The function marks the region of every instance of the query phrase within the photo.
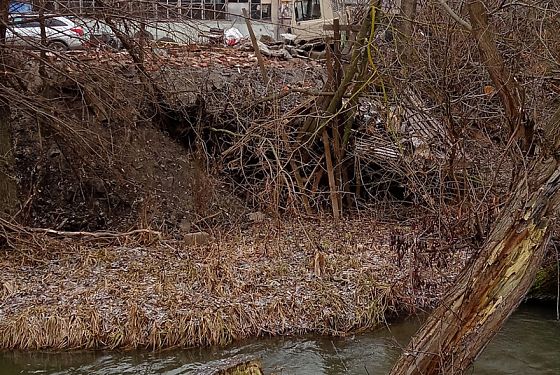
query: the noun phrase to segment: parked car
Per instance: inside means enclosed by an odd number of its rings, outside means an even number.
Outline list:
[[[83,48],[86,39],[84,29],[66,17],[51,15],[45,15],[45,28],[47,47],[53,50],[59,51],[63,51]],[[6,34],[6,42],[11,45],[26,48],[37,48],[41,43],[41,30],[39,16],[34,14],[20,14],[16,15],[12,14],[9,19],[9,23]]]

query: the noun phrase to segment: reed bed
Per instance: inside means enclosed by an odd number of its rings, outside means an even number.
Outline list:
[[[140,348],[156,350],[164,348],[222,345],[237,339],[270,335],[315,334],[342,335],[359,330],[372,329],[385,322],[387,316],[406,309],[428,307],[436,301],[464,263],[467,254],[458,251],[450,256],[444,267],[430,266],[422,269],[419,283],[410,281],[410,260],[397,261],[397,253],[391,248],[389,237],[395,227],[381,224],[372,219],[361,218],[337,223],[331,221],[281,222],[267,221],[234,233],[215,233],[213,242],[199,246],[187,245],[181,240],[135,234],[128,237],[96,238],[63,238],[47,233],[25,232],[10,240],[0,259],[0,349],[89,349]]]

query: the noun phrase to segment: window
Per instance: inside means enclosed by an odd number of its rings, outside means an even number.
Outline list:
[[[250,15],[251,19],[261,19],[261,7],[260,0],[251,0],[250,9]]]
[[[181,0],[181,13],[184,18],[191,19],[205,20],[224,19],[226,18],[225,0]]]
[[[81,5],[80,1],[61,1],[59,4],[59,10],[61,10],[65,13],[80,13],[81,9]]]
[[[80,14],[91,12],[97,5],[94,0],[47,0],[42,2],[38,0],[32,0],[34,10],[37,11],[43,6],[45,10],[50,11],[54,11],[59,13]]]
[[[160,0],[156,3],[157,11],[157,19],[163,19],[178,18],[179,16],[178,0]]]
[[[209,20],[216,19],[215,4],[214,0],[204,0],[205,5],[204,6],[205,11],[204,14],[204,19],[205,19]]]
[[[184,18],[191,19],[203,19],[202,14],[203,16],[201,0],[181,0],[181,13]]]
[[[296,21],[301,21],[317,19],[321,19],[321,12],[319,0],[303,0],[301,1],[296,1],[294,7]]]
[[[13,26],[16,28],[25,28],[40,27],[40,25],[39,21],[35,18],[31,19],[32,18],[15,18],[13,21]]]
[[[151,18],[155,15],[153,13],[154,7],[153,3],[143,2],[132,1],[134,2],[128,2],[128,4],[125,2],[121,2],[124,6],[128,5],[129,8],[125,11],[130,12],[131,17],[143,18],[148,17],[146,18]]]
[[[25,28],[40,27],[40,21],[37,15],[33,17],[20,17],[14,18],[11,22],[12,25],[17,28]],[[46,27],[50,27],[69,26],[65,22],[59,19],[50,17],[45,17],[44,23]]]
[[[126,0],[114,0],[106,3],[111,11],[118,13],[121,10],[132,17],[142,18],[173,19],[183,17],[187,19],[213,20],[226,18],[226,0],[146,0],[142,1]],[[87,13],[96,9],[101,10],[95,0],[45,0],[45,8],[63,14],[67,13],[74,14]],[[270,14],[270,10],[263,12],[259,9],[259,17]],[[230,0],[230,2],[248,2],[251,0]],[[34,8],[37,9],[39,0],[32,0],[34,3]],[[252,0],[255,2],[260,4],[261,0]],[[272,0],[262,0],[264,2],[269,2]],[[267,9],[270,8],[267,4]]]
[[[57,7],[57,6],[55,3],[55,1],[48,0],[43,3],[44,5],[44,12],[47,13],[53,13],[56,11]],[[41,7],[35,3],[33,5],[33,9],[38,12],[39,11]]]
[[[215,19],[219,19],[222,20],[226,19],[226,4],[225,0],[214,0],[215,4],[216,13],[214,14],[216,15]]]
[[[286,2],[282,2],[280,6],[279,14],[279,18],[282,19],[291,19],[292,17],[292,12],[293,10],[292,5]]]
[[[48,27],[52,27],[67,26],[66,23],[61,20],[53,18],[46,18],[45,21],[45,26]]]
[[[271,0],[262,0],[262,4],[260,0],[251,0],[250,9],[250,15],[251,19],[260,20],[260,19],[267,20],[271,20],[271,11],[272,7]]]
[[[264,20],[271,20],[271,18],[272,4],[264,4],[263,2],[261,11],[262,13],[262,17],[260,17]]]
[[[95,1],[96,0],[82,0],[81,5],[81,12],[90,12],[94,10],[96,6]]]

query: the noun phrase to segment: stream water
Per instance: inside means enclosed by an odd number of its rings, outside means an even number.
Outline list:
[[[59,375],[82,374],[196,374],[199,369],[218,360],[240,354],[249,354],[261,358],[266,374],[330,375],[339,374],[386,374],[400,352],[400,347],[405,344],[420,324],[419,319],[410,319],[376,331],[342,338],[306,337],[271,338],[238,342],[231,347],[165,351],[160,353],[138,352],[74,352],[68,353],[0,352],[0,374],[55,374]],[[555,308],[550,306],[522,306],[508,321],[505,326],[485,350],[470,373],[478,375],[496,374],[560,374],[560,322],[555,320]]]

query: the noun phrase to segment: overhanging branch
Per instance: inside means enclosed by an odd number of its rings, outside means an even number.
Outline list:
[[[437,0],[439,3],[444,9],[453,19],[467,30],[472,32],[472,27],[470,23],[463,19],[449,6],[445,0]]]

